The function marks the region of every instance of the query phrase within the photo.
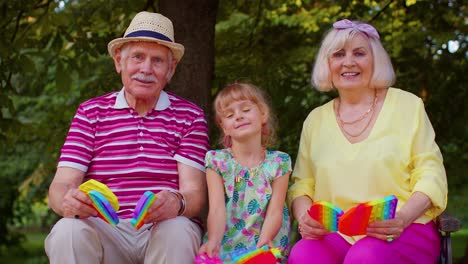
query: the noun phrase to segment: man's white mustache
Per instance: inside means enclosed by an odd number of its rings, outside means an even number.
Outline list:
[[[151,75],[147,75],[140,73],[138,73],[131,76],[132,81],[133,80],[137,80],[147,82],[153,82],[158,83],[158,79],[155,76]]]

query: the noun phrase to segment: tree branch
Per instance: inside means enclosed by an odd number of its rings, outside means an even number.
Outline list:
[[[390,0],[376,15],[371,18],[369,22],[371,22],[377,19],[380,15],[381,14],[388,8],[393,1],[394,0]]]

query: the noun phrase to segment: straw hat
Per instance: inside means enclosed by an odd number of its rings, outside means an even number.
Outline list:
[[[129,42],[141,41],[148,42],[154,42],[165,46],[171,49],[175,59],[179,62],[184,53],[184,45],[175,42],[173,26],[172,22],[166,17],[157,13],[152,13],[144,11],[139,13],[134,17],[122,38],[115,39],[109,42],[108,47],[108,51],[111,56],[114,57],[116,49]]]

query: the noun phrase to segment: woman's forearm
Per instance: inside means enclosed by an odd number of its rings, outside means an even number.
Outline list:
[[[421,192],[415,192],[396,214],[396,217],[400,218],[404,221],[405,227],[409,225],[424,214],[431,206],[433,204],[428,196]]]
[[[305,212],[310,208],[312,204],[312,200],[310,197],[306,196],[302,196],[295,198],[292,203],[292,209],[294,218],[298,219]]]

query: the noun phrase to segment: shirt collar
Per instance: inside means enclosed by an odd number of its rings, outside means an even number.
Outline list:
[[[169,107],[171,103],[170,102],[168,94],[163,90],[160,93],[158,101],[154,108],[155,110],[160,111],[164,110]],[[115,109],[121,109],[130,108],[125,98],[125,89],[124,87],[118,92],[117,97],[114,106]]]

